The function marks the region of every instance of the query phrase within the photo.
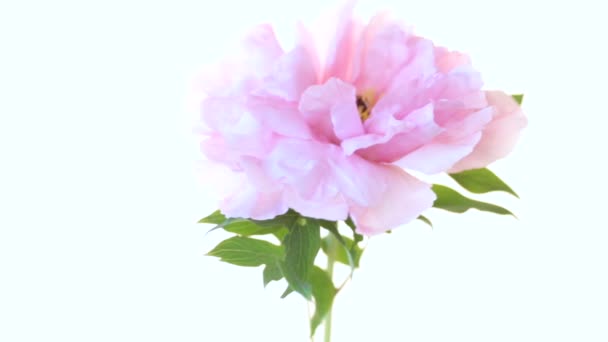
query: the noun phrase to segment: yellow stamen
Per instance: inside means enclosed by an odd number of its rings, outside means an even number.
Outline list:
[[[366,90],[361,94],[356,96],[356,103],[359,113],[361,120],[364,121],[370,117],[372,108],[375,104],[376,100],[373,90]]]

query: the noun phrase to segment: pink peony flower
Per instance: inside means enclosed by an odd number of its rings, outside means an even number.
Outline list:
[[[480,76],[465,55],[436,46],[429,40],[419,37],[384,13],[377,15],[366,25],[352,16],[353,3],[348,3],[335,18],[318,23],[315,27],[334,27],[315,35],[300,24],[296,46],[286,52],[279,44],[271,27],[264,24],[252,30],[243,41],[243,50],[234,57],[204,72],[200,80],[202,99],[202,120],[206,128],[201,148],[208,159],[227,166],[242,182],[237,190],[223,200],[219,208],[228,216],[267,219],[283,213],[291,208],[306,216],[331,220],[344,220],[350,215],[361,234],[373,235],[409,222],[434,204],[435,196],[429,185],[412,176],[408,170],[431,174],[483,167],[509,153],[526,121],[519,107],[509,95],[501,92],[483,92]]]

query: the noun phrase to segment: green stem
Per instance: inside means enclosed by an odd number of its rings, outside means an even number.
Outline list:
[[[336,238],[330,234],[329,237],[328,245],[327,262],[326,271],[330,279],[333,283],[333,275],[337,242]],[[331,342],[332,316],[333,304],[329,310],[325,318],[324,327],[324,342]]]

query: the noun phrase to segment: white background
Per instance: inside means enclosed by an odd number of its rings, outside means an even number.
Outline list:
[[[248,27],[261,22],[274,22],[281,38],[289,42],[296,19],[310,20],[329,5],[324,1],[177,1],[34,1],[0,0],[0,341],[265,341],[307,341],[307,306],[296,294],[284,300],[278,298],[285,285],[275,283],[263,290],[260,269],[247,269],[225,264],[203,255],[226,235],[218,232],[205,236],[207,228],[194,223],[215,209],[215,202],[197,184],[195,169],[198,148],[186,102],[189,83],[201,65],[219,57]],[[520,220],[475,212],[459,215],[429,212],[436,226],[433,230],[417,222],[371,240],[355,278],[336,299],[333,341],[608,341],[608,225],[606,221],[606,91],[606,20],[599,1],[456,1],[361,1],[357,11],[364,17],[386,7],[439,44],[469,53],[489,87],[527,95],[523,104],[531,122],[513,155],[491,167],[520,194],[521,201],[502,194],[487,196],[515,211]]]

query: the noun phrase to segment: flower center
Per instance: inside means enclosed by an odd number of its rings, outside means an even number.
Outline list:
[[[362,123],[370,117],[372,108],[375,103],[374,93],[370,90],[368,90],[356,96],[356,103]]]
[[[361,120],[364,121],[369,118],[370,113],[370,109],[367,102],[365,100],[362,96],[357,96],[356,100],[356,104],[358,109]]]

